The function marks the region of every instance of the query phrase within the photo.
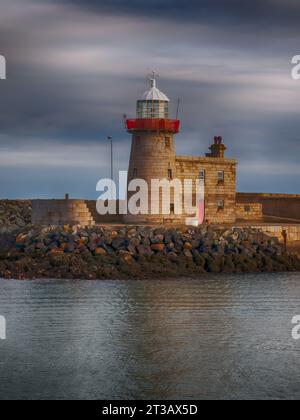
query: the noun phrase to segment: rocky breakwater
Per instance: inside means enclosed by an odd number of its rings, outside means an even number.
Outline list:
[[[31,216],[32,210],[30,201],[20,200],[0,200],[0,234],[13,232],[23,228],[31,223]]]
[[[87,229],[66,226],[58,228],[31,227],[25,228],[14,234],[0,236],[0,277],[21,279],[44,278],[93,279],[154,278],[187,276],[196,277],[206,272],[221,273],[264,272],[296,271],[300,270],[300,259],[296,255],[287,253],[283,246],[279,244],[278,240],[254,229],[244,228],[225,229],[216,227],[178,228],[122,227],[118,228],[108,227],[92,227]]]

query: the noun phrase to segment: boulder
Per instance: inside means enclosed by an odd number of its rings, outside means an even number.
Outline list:
[[[158,252],[163,252],[165,249],[165,245],[163,243],[159,243],[157,244],[152,244],[151,247],[152,250]]]
[[[137,249],[139,255],[147,256],[151,256],[153,253],[153,252],[150,246],[144,245],[139,245],[138,244]]]
[[[107,253],[107,251],[101,247],[97,247],[95,250],[95,255],[103,255]]]
[[[127,263],[130,264],[134,262],[134,259],[130,252],[124,250],[120,250],[118,254],[122,261]]]

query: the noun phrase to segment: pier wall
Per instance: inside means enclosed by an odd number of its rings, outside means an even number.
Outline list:
[[[261,231],[270,236],[278,238],[280,242],[284,243],[284,231],[286,232],[287,236],[287,242],[290,243],[300,242],[300,223],[299,225],[295,224],[269,225],[261,224],[262,225],[256,224],[252,224],[250,222],[248,226],[257,229],[261,230]]]
[[[262,209],[263,215],[268,216],[284,218],[291,219],[300,220],[300,195],[296,194],[278,194],[256,193],[237,193],[237,203],[259,203],[262,205]]]
[[[64,200],[32,200],[32,224],[39,225],[56,225],[58,226],[68,224],[72,225],[91,226],[95,224],[92,216],[85,201],[81,200],[66,199]]]

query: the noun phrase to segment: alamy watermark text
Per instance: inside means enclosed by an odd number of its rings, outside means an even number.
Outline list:
[[[297,315],[293,317],[292,322],[292,323],[294,326],[292,330],[292,336],[294,340],[299,340],[300,338],[300,316],[298,315]]]
[[[0,80],[5,80],[6,78],[6,60],[4,56],[2,55],[0,55]]]
[[[127,171],[119,171],[119,190],[125,192],[125,198],[120,206],[118,210],[119,214],[128,215],[171,215],[169,214],[179,215],[183,214],[199,218],[199,211],[204,205],[204,181],[201,179],[191,180],[193,179],[156,179],[146,180],[137,178],[133,179],[127,184]],[[113,215],[117,214],[116,198],[117,196],[117,185],[112,179],[102,179],[97,183],[96,190],[101,193],[97,201],[97,210],[99,214],[104,215],[109,214]],[[203,222],[199,220],[200,224]]]
[[[292,78],[295,80],[299,80],[300,78],[300,55],[295,55],[292,59],[292,64],[296,65],[292,68]]]

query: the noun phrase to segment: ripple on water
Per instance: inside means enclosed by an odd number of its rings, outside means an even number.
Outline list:
[[[286,274],[234,275],[210,275],[198,280],[189,279],[153,281],[32,281],[24,282],[0,280],[0,314],[7,317],[7,340],[0,342],[0,398],[80,398],[85,399],[110,398],[171,398],[300,398],[300,343],[291,339],[291,318],[300,312],[300,273]]]

